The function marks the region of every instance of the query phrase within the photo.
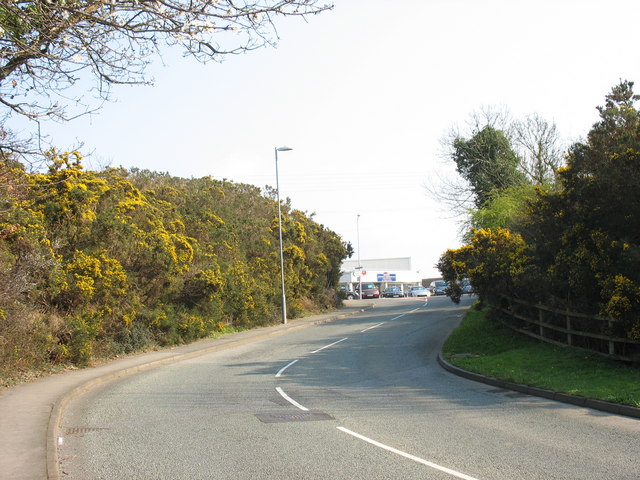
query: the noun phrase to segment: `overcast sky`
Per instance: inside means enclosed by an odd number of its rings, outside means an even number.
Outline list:
[[[442,206],[428,196],[424,185],[452,167],[441,159],[440,141],[453,124],[463,125],[471,113],[485,107],[508,108],[515,117],[536,113],[556,124],[566,141],[583,138],[598,117],[595,107],[604,103],[604,97],[621,78],[640,82],[640,30],[637,26],[640,10],[639,0],[336,0],[335,10],[308,19],[280,18],[277,23],[280,40],[277,49],[265,49],[204,66],[170,51],[150,69],[156,81],[153,87],[117,87],[113,92],[118,101],[105,105],[98,116],[76,120],[62,127],[47,127],[61,150],[82,140],[91,167],[120,166],[156,170],[183,177],[210,176],[259,185],[275,185],[274,147],[286,145],[294,149],[279,155],[281,197],[291,197],[293,207],[315,215],[315,219],[358,247],[358,213],[360,258],[412,257],[412,267],[425,278],[438,275],[434,265],[445,249],[459,247],[458,221]]]

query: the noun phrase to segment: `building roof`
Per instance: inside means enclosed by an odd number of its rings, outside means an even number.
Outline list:
[[[354,270],[356,267],[361,266],[366,270],[393,271],[411,271],[411,257],[398,257],[396,258],[368,259],[361,259],[359,263],[358,260],[353,258],[343,261],[342,266],[342,272],[348,272]]]

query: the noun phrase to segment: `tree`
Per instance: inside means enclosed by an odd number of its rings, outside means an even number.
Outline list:
[[[577,143],[569,151],[566,168],[559,173],[563,188],[561,208],[558,214],[571,221],[563,230],[561,237],[563,243],[556,255],[556,263],[559,268],[564,264],[575,284],[572,292],[574,297],[582,296],[585,303],[593,303],[593,299],[579,293],[605,288],[601,298],[608,302],[615,277],[621,275],[640,285],[638,262],[640,250],[640,114],[635,104],[640,100],[640,96],[633,93],[633,82],[624,81],[616,85],[606,97],[605,106],[599,107],[600,119],[589,132],[586,143]]]
[[[476,207],[480,208],[490,199],[492,195],[523,182],[524,178],[518,169],[519,159],[511,147],[509,139],[502,131],[488,125],[473,135],[470,139],[458,138],[453,142],[452,158],[455,162],[458,173],[468,182],[475,198],[474,202]]]
[[[511,122],[509,112],[492,108],[484,108],[480,111],[472,112],[466,122],[466,126],[463,130],[457,125],[452,126],[447,133],[440,141],[442,148],[441,158],[447,166],[453,165],[456,170],[454,175],[445,175],[442,170],[434,171],[434,176],[430,177],[430,182],[426,187],[429,194],[435,202],[446,205],[453,215],[459,217],[466,217],[476,204],[476,196],[470,183],[458,170],[455,160],[456,148],[460,141],[473,136],[486,127],[490,127],[505,132]]]
[[[436,201],[447,204],[456,215],[465,216],[473,209],[481,207],[488,197],[494,198],[501,191],[524,182],[541,186],[552,186],[555,182],[557,169],[564,163],[563,148],[556,125],[547,121],[536,114],[526,116],[521,120],[512,118],[507,109],[485,108],[470,115],[464,130],[454,126],[441,141],[443,148],[442,158],[448,163],[452,161],[456,168],[457,178],[437,178],[439,185],[428,186],[429,193]]]
[[[274,21],[277,16],[302,16],[319,13],[332,7],[319,4],[319,0],[59,0],[13,0],[0,3],[0,103],[5,111],[5,122],[16,114],[37,121],[48,118],[64,121],[93,109],[80,93],[68,91],[91,78],[94,83],[93,91],[99,99],[108,100],[111,86],[117,84],[139,84],[150,83],[145,73],[151,58],[160,53],[163,45],[179,47],[200,61],[219,60],[227,55],[246,52],[275,42],[277,35]],[[5,150],[23,150],[18,141],[0,145]],[[69,111],[69,105],[77,105],[80,111]]]
[[[556,125],[548,122],[535,113],[534,115],[527,116],[522,120],[515,121],[512,128],[513,136],[513,143],[520,157],[520,168],[532,184],[541,186],[555,183],[557,170],[563,165],[563,151]]]
[[[533,265],[547,286],[547,300],[557,301],[561,298],[565,306],[585,312],[610,316],[621,321],[617,325],[623,330],[616,333],[638,339],[640,335],[640,257],[640,115],[636,105],[640,97],[633,93],[633,82],[621,81],[606,97],[605,105],[598,108],[600,119],[592,128],[585,142],[573,144],[567,155],[567,166],[558,170],[559,186],[554,190],[540,190],[535,200],[528,205],[525,220],[518,230],[529,245]]]
[[[499,192],[490,195],[483,207],[470,212],[466,237],[469,237],[474,229],[489,229],[506,228],[513,231],[517,231],[526,210],[528,202],[534,199],[536,195],[536,188],[530,184],[525,183],[511,187]]]
[[[529,259],[527,255],[527,246],[521,236],[503,228],[499,228],[494,230],[488,229],[473,230],[469,243],[457,249],[449,249],[441,257],[437,265],[444,279],[450,282],[451,288],[450,296],[454,302],[458,303],[461,295],[460,280],[468,278],[483,301],[497,300],[500,295],[513,294],[517,289],[518,285],[522,283]]]

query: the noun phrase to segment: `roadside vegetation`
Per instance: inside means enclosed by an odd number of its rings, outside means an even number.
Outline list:
[[[51,154],[47,173],[27,173],[21,163],[5,158],[0,167],[0,383],[5,385],[38,372],[69,366],[87,365],[99,359],[157,347],[186,343],[224,331],[243,329],[279,322],[281,302],[277,207],[273,192],[253,186],[208,178],[185,179],[148,171],[109,169],[98,172],[84,170],[79,153]],[[341,263],[352,250],[338,235],[283,202],[283,249],[289,314],[291,318],[336,307],[340,301],[336,293]]]
[[[477,302],[476,308],[470,308],[459,326],[446,341],[443,348],[443,356],[450,363],[465,370],[508,381],[560,392],[640,407],[640,369],[604,358],[594,353],[574,348],[549,345],[510,330],[491,317],[490,308],[481,308]]]
[[[0,3],[0,387],[55,370],[90,364],[99,359],[152,348],[188,342],[211,335],[272,323],[280,318],[280,269],[275,194],[269,189],[206,178],[183,179],[156,172],[111,168],[100,171],[86,171],[79,151],[60,151],[40,127],[52,120],[63,123],[82,115],[96,113],[118,85],[144,85],[151,82],[147,67],[171,48],[202,62],[219,61],[226,57],[277,44],[277,20],[319,14],[332,8],[315,0],[286,0],[248,3],[239,8],[229,0],[169,0],[162,2],[47,2],[29,0]],[[285,272],[290,316],[335,307],[340,264],[351,250],[336,234],[314,221],[311,216],[293,209],[285,200],[283,222]]]
[[[609,318],[612,322],[602,322],[594,333],[605,338],[625,339],[626,358],[640,362],[640,275],[640,125],[639,96],[633,92],[633,82],[620,81],[605,98],[605,104],[597,108],[600,116],[584,140],[571,145],[562,157],[551,133],[556,130],[539,121],[530,123],[534,128],[493,123],[476,125],[468,138],[459,134],[450,143],[449,157],[455,163],[464,189],[450,193],[451,198],[466,198],[467,219],[464,246],[446,251],[441,257],[438,266],[445,280],[450,281],[449,296],[459,302],[461,279],[469,278],[483,304],[497,306],[507,298],[546,306],[553,309]],[[590,358],[580,354],[577,362],[564,362],[556,367],[571,371],[579,365],[591,362]],[[500,335],[490,324],[484,324],[488,329],[481,337]],[[513,354],[500,358],[504,362],[517,361],[516,349]]]

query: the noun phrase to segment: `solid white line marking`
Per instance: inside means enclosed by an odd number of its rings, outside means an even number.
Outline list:
[[[335,345],[339,343],[348,339],[348,337],[346,337],[342,339],[325,346],[314,351],[310,352],[311,353],[313,354],[318,352]]]
[[[297,362],[298,360],[296,359],[291,362],[278,371],[275,377],[280,377],[285,370],[289,367]]]
[[[458,478],[465,480],[478,480],[475,478],[464,474],[417,457],[388,446],[342,427],[337,427],[337,429],[354,437],[378,447],[406,458],[429,467],[443,472]]]
[[[306,411],[310,410],[309,409],[303,406],[291,398],[279,387],[275,388],[279,394],[287,401],[301,410]]]
[[[367,331],[378,327],[386,323],[387,322],[381,322],[381,323],[371,326],[361,331],[360,333],[363,333]]]

